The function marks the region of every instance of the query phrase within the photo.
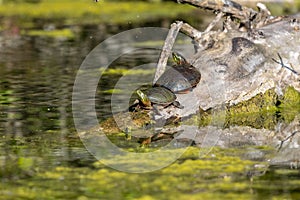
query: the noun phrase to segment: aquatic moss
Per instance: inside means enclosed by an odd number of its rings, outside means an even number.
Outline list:
[[[249,200],[252,195],[249,191],[249,181],[246,176],[239,176],[245,173],[255,162],[239,159],[238,157],[226,156],[226,150],[214,149],[207,157],[200,159],[197,157],[199,149],[191,147],[187,151],[177,162],[165,168],[150,173],[142,174],[132,174],[121,172],[108,168],[103,165],[95,165],[94,169],[85,168],[55,167],[45,172],[38,172],[33,178],[22,181],[19,181],[18,187],[14,187],[13,185],[0,183],[3,194],[10,194],[12,198],[23,198],[28,197],[32,199],[54,199],[58,198],[71,199],[78,197],[91,199],[100,197],[104,199],[204,199],[208,198],[219,199],[238,199],[242,197]],[[159,160],[149,160],[149,163],[159,163]],[[128,159],[128,163],[134,162]]]
[[[258,170],[264,171],[268,168],[266,163],[241,159],[240,155],[246,150],[237,148],[226,149],[218,148],[213,148],[206,156],[199,158],[200,148],[190,147],[176,162],[165,168],[153,172],[141,174],[133,174],[121,172],[107,167],[98,161],[92,168],[84,167],[80,167],[62,166],[52,167],[47,170],[43,169],[38,170],[33,177],[9,182],[4,181],[0,182],[1,199],[109,199],[181,199],[185,200],[196,199],[269,199],[291,197],[299,197],[299,192],[297,189],[299,186],[299,179],[297,170],[270,169],[264,174],[249,177],[250,170],[257,170],[256,166],[261,165],[266,167]],[[154,163],[160,162],[154,159],[148,161]],[[132,163],[132,159],[127,162]]]
[[[121,131],[118,125],[122,126],[127,127],[130,129],[139,128],[147,124],[149,124],[151,123],[151,119],[147,112],[142,110],[138,112],[121,113],[115,114],[114,117],[111,117],[107,119],[100,123],[100,126],[105,134],[120,133]],[[115,120],[118,120],[118,124],[117,124]],[[129,128],[129,124],[130,124],[132,123],[132,124]],[[128,122],[130,123],[127,125],[125,124],[128,123]]]
[[[110,89],[108,90],[101,91],[105,94],[121,94],[122,92],[122,90],[118,89]]]
[[[34,30],[22,31],[21,33],[22,35],[35,36],[43,36],[54,38],[60,38],[73,39],[75,38],[75,34],[69,29],[61,29],[59,30]]]
[[[279,116],[284,119],[288,122],[292,121],[295,117],[297,115],[300,113],[300,93],[292,87],[290,86],[284,90],[284,95],[279,97],[278,99],[277,106],[279,112],[278,113]]]
[[[277,109],[276,105],[278,97],[278,96],[274,90],[275,89],[271,89],[262,94],[262,93],[257,95],[254,97],[244,102],[242,102],[232,106],[227,110],[228,114],[232,115],[236,115],[240,113],[252,113],[265,112],[276,111]]]
[[[104,71],[104,68],[100,68],[100,73],[101,71],[102,75],[124,75],[122,76],[129,75],[150,75],[154,74],[155,70],[156,69],[151,69],[147,70],[143,69],[134,69],[118,68],[113,68],[105,69]]]
[[[271,1],[266,3],[267,8],[271,11],[272,15],[275,16],[286,15],[290,13],[296,13],[298,9],[299,11],[300,6],[298,5],[300,5],[298,0],[294,0],[296,1],[278,1],[275,3]]]
[[[219,190],[221,191],[226,190],[230,191],[234,188],[235,191],[242,191],[248,188],[248,183],[234,183],[234,176],[230,177],[229,173],[243,173],[254,162],[248,161],[243,161],[238,158],[222,156],[212,150],[211,154],[212,156],[208,156],[204,159],[200,159],[196,156],[199,152],[197,148],[190,148],[188,153],[183,155],[179,161],[166,168],[142,176],[128,175],[126,179],[123,173],[115,176],[122,180],[132,181],[137,184],[127,184],[128,188],[126,189],[135,188],[141,188],[136,190],[138,196],[140,191],[143,191],[155,197],[165,199],[161,196],[167,194],[171,199],[178,195],[186,195],[191,192],[200,189],[204,191],[211,190]],[[101,179],[102,176],[109,176],[109,171],[101,169],[91,176],[96,179]],[[210,185],[206,185],[202,180],[211,180]],[[191,154],[195,158],[191,160]],[[132,163],[130,159],[127,159],[129,163]],[[152,160],[152,162],[160,162],[158,161]],[[218,181],[214,182],[216,178]],[[154,191],[161,191],[158,193]],[[107,175],[103,174],[104,171]],[[134,179],[138,177],[141,178]],[[111,182],[106,183],[110,184]]]
[[[18,167],[23,170],[30,170],[32,168],[33,164],[33,159],[29,157],[28,158],[22,157],[21,156],[18,160]]]
[[[60,1],[44,1],[35,4],[23,3],[9,3],[0,5],[0,10],[1,16],[8,17],[15,17],[20,21],[19,25],[23,27],[24,23],[35,19],[51,21],[61,24],[82,24],[86,23],[91,24],[95,24],[104,23],[109,24],[132,23],[157,19],[164,17],[175,17],[182,13],[188,13],[195,9],[191,6],[181,5],[169,2],[120,2],[100,1],[99,3],[95,3],[92,1],[80,0],[76,1],[66,0]]]
[[[285,90],[283,97],[283,98],[280,99],[280,104],[279,106],[283,108],[292,107],[299,109],[300,107],[300,93],[297,91],[292,87],[287,87]]]
[[[259,94],[247,101],[238,103],[237,105],[234,105],[227,108],[224,120],[224,111],[221,110],[220,112],[214,110],[214,116],[211,112],[211,109],[205,112],[201,111],[201,118],[200,122],[201,126],[204,126],[212,123],[212,120],[220,118],[220,121],[224,122],[224,126],[234,125],[238,125],[249,126],[256,128],[262,128],[273,129],[277,123],[278,117],[280,117],[288,122],[293,120],[295,116],[299,113],[300,109],[300,93],[293,88],[289,87],[285,89],[283,96],[278,96],[274,89],[270,89],[263,94]]]
[[[19,98],[15,97],[17,95],[14,95],[15,91],[13,90],[0,90],[0,104],[9,104],[17,101],[18,99]]]
[[[258,128],[273,129],[276,125],[278,121],[276,114],[276,112],[256,112],[254,113],[242,113],[234,115],[231,115],[227,116],[226,121],[226,126],[233,125],[245,126],[249,126],[254,128]]]

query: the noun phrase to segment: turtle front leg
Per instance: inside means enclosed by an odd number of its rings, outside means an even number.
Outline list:
[[[176,108],[182,109],[185,107],[178,102],[179,101],[175,101],[171,104],[173,104],[173,106],[178,107]]]

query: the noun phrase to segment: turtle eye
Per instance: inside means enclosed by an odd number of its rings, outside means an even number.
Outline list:
[[[172,57],[175,63],[176,61],[176,64],[178,60],[176,54],[174,53],[172,53]]]
[[[173,59],[175,63],[180,64],[182,63],[182,57],[176,53],[174,51],[172,54]]]

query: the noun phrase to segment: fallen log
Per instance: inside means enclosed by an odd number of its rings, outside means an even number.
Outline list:
[[[167,119],[175,115],[181,118],[189,116],[200,110],[205,110],[229,107],[248,100],[273,89],[279,97],[283,95],[286,88],[293,87],[296,91],[300,92],[300,67],[299,63],[300,59],[300,26],[299,17],[273,17],[263,4],[258,4],[259,10],[258,12],[240,5],[231,1],[205,1],[183,0],[180,3],[187,3],[199,7],[212,10],[217,13],[217,17],[208,27],[204,32],[199,31],[188,24],[180,22],[175,22],[180,25],[181,31],[192,38],[196,46],[197,52],[189,59],[190,63],[200,71],[202,75],[201,81],[193,91],[187,94],[177,94],[178,101],[184,106],[184,109],[179,109],[172,107],[163,110],[159,113],[160,117]],[[223,28],[220,30],[213,31],[212,28],[222,18]],[[170,48],[170,40],[168,37],[164,46]],[[161,59],[168,57],[165,52],[171,52],[163,50],[164,54]],[[178,28],[178,26],[172,25],[170,32],[174,31],[172,27]],[[172,38],[172,33],[167,36]],[[163,70],[157,69],[158,73]]]

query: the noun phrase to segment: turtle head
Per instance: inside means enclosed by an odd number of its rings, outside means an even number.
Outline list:
[[[187,62],[184,57],[180,54],[175,52],[172,52],[172,57],[174,61],[177,65],[181,65],[182,64],[187,63]]]
[[[151,106],[151,102],[146,94],[140,90],[137,90],[136,92],[140,100],[144,106],[149,107]]]

